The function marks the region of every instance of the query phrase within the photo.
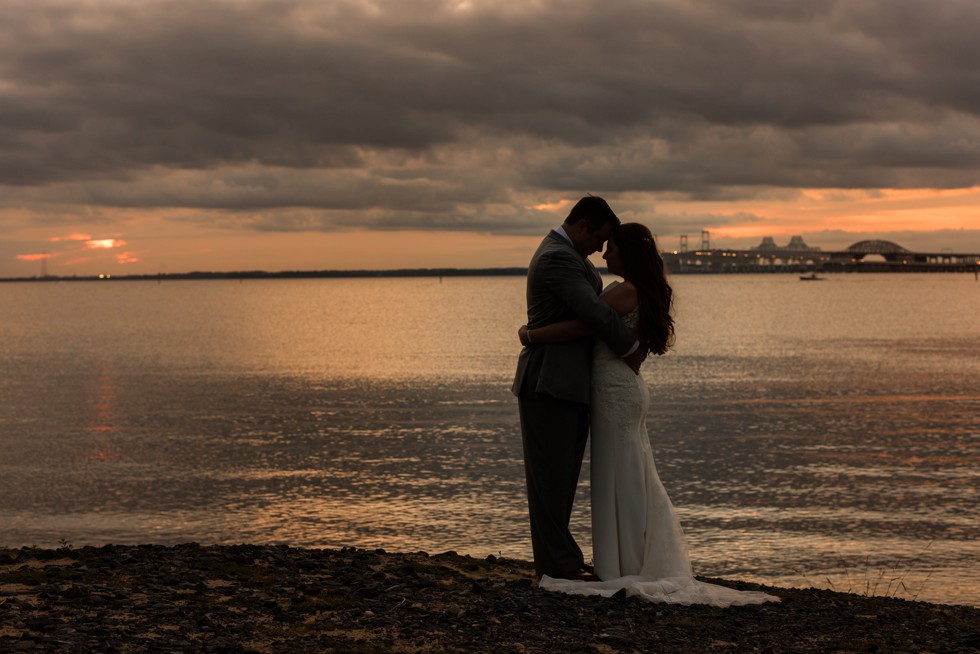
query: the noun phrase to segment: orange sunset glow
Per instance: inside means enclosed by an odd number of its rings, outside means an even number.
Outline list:
[[[1,129],[0,278],[49,275],[148,274],[206,271],[524,267],[541,235],[562,220],[570,205],[587,192],[604,196],[623,220],[648,224],[666,250],[708,231],[714,248],[750,248],[769,235],[780,244],[796,235],[827,251],[872,238],[892,241],[914,251],[980,253],[980,105],[974,92],[976,6],[959,0],[894,6],[887,2],[789,8],[785,3],[580,0],[572,11],[562,3],[431,2],[423,13],[402,2],[327,4],[308,0],[190,5],[40,0],[10,10],[0,31],[0,98],[11,119]],[[202,36],[201,45],[187,45],[188,30]],[[343,51],[345,66],[324,65]]]
[[[85,247],[92,249],[111,249],[124,246],[127,242],[115,239],[102,239],[100,240],[89,240],[85,242]]]
[[[18,260],[28,262],[43,261],[52,258],[53,255],[45,253],[39,254],[21,254],[16,257]]]

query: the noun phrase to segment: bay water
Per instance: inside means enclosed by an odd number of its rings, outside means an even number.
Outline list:
[[[50,282],[0,283],[0,546],[101,545],[107,543],[279,543],[307,547],[361,547],[530,558],[517,401],[509,391],[519,346],[516,328],[525,321],[523,277],[362,278],[358,279]],[[980,558],[980,287],[971,274],[840,274],[815,283],[790,275],[675,276],[677,343],[667,355],[648,359],[642,374],[653,396],[648,428],[658,468],[682,520],[696,574],[980,606],[977,562]],[[587,454],[572,527],[588,556],[591,548]]]

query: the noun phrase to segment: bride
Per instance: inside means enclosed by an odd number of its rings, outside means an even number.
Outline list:
[[[645,382],[597,338],[593,349],[591,403],[591,481],[594,572],[600,581],[576,581],[542,577],[542,588],[575,594],[610,596],[621,590],[654,602],[726,606],[778,601],[776,597],[760,592],[744,592],[695,580],[680,523],[656,470],[646,426],[650,395]],[[628,223],[615,228],[603,257],[611,273],[624,279],[623,283],[613,282],[600,296],[637,332],[643,346],[656,355],[664,354],[673,342],[672,292],[651,232],[642,224]],[[523,325],[518,333],[523,344],[558,342],[590,335],[583,322],[572,320],[529,330]]]

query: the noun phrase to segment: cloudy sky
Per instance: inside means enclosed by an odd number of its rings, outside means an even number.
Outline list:
[[[51,274],[525,265],[541,235],[564,217],[570,203],[587,192],[604,195],[623,220],[647,223],[666,249],[676,249],[681,233],[700,244],[702,228],[710,231],[713,246],[752,246],[769,234],[780,243],[799,233],[812,245],[836,250],[864,238],[885,238],[915,250],[980,252],[980,2],[968,0],[5,0],[0,3],[0,276],[36,276],[44,265]]]

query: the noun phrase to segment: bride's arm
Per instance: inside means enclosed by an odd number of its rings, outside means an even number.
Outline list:
[[[583,321],[576,319],[551,324],[529,330],[526,325],[520,327],[518,334],[522,345],[553,343],[577,339],[588,336],[592,333]],[[618,314],[623,315],[635,308],[637,303],[637,294],[635,286],[628,282],[624,282],[610,289],[599,298],[611,306]]]

